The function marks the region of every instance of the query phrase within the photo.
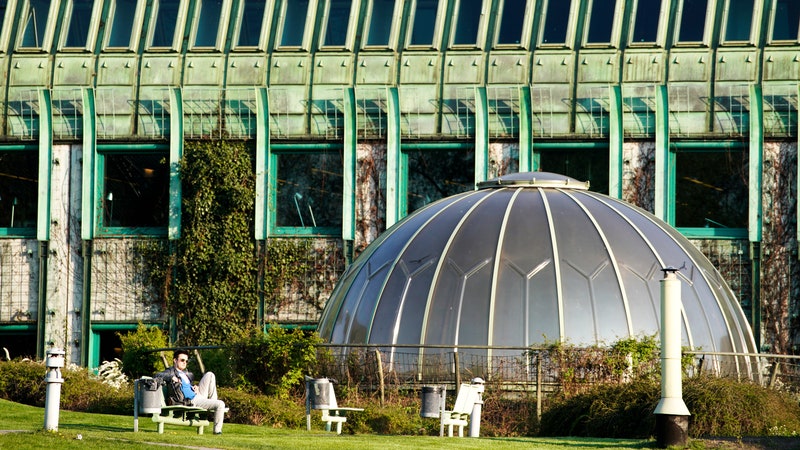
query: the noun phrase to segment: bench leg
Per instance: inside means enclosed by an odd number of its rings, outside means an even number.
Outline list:
[[[337,422],[337,425],[336,430],[337,434],[341,434],[342,428],[342,422]]]
[[[157,425],[158,428],[157,429],[159,434],[163,434],[164,432],[164,424],[163,422],[159,422]]]
[[[204,431],[204,427],[202,426],[198,426],[197,429],[197,433],[198,435],[202,435]]]

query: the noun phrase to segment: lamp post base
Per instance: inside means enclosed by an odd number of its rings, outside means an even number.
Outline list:
[[[689,416],[681,415],[656,414],[656,443],[659,448],[666,448],[670,446],[678,446],[682,447],[686,446],[688,439],[688,434]]]

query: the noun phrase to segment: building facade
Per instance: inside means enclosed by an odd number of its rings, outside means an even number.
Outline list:
[[[800,74],[800,3],[785,0],[11,0],[0,6],[0,99],[0,345],[16,352],[41,355],[50,345],[64,348],[72,362],[93,366],[113,356],[114,333],[134,328],[138,322],[168,324],[135,248],[143,243],[166,246],[180,237],[180,180],[176,169],[186,141],[216,139],[244,141],[252,147],[257,184],[254,240],[264,244],[278,240],[308,241],[320,277],[297,282],[280,307],[264,309],[262,321],[315,324],[327,293],[348,262],[389,226],[431,201],[474,188],[477,182],[508,173],[537,170],[560,173],[591,183],[591,189],[637,204],[679,229],[714,263],[738,297],[762,348],[776,352],[793,352],[797,333],[797,103]]]

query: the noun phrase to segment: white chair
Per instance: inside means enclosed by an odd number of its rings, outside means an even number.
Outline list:
[[[363,411],[363,408],[339,407],[335,396],[333,385],[330,381],[323,379],[316,379],[306,377],[306,414],[307,430],[311,431],[311,409],[320,409],[322,414],[321,420],[326,423],[325,431],[331,431],[331,424],[336,422],[336,433],[341,435],[342,425],[347,419],[344,413],[348,411]],[[327,397],[327,403],[313,404],[312,406],[311,397],[320,398],[325,398],[325,394],[321,392],[311,392],[312,389],[325,389],[328,388]]]
[[[463,428],[468,425],[475,403],[481,400],[481,394],[484,390],[484,386],[479,384],[469,384],[463,383],[460,386],[456,400],[452,410],[442,410],[440,416],[440,436],[444,436],[444,429],[446,425],[448,429],[448,437],[453,437],[453,427],[457,425],[459,437],[464,437]]]

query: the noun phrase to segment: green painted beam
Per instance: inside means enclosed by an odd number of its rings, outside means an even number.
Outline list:
[[[344,146],[343,157],[343,206],[342,229],[342,239],[346,241],[353,241],[355,237],[355,201],[357,136],[356,120],[357,114],[356,108],[355,91],[354,87],[349,87],[344,90],[344,131],[343,142]]]
[[[82,88],[82,98],[84,110],[82,118],[83,122],[82,175],[81,220],[81,240],[89,240],[93,238],[95,229],[94,218],[95,181],[96,177],[95,166],[97,148],[96,133],[96,113],[94,91],[90,88]]]
[[[168,150],[170,148],[170,144],[166,143],[154,143],[143,142],[141,143],[96,143],[96,151],[101,151],[105,153],[126,152],[134,151],[138,152],[147,151],[152,151],[156,152]]]
[[[397,87],[388,87],[387,92],[387,147],[386,151],[387,155],[386,168],[386,227],[387,229],[399,220],[401,204],[400,194],[405,191],[402,188],[402,177],[400,176],[402,151],[400,150],[401,140],[399,95]]]
[[[271,142],[269,145],[270,150],[280,151],[283,150],[297,150],[299,146],[304,150],[315,152],[317,151],[334,150],[338,150],[343,149],[343,144],[334,142],[313,142],[291,143],[283,143]]]
[[[763,212],[762,191],[763,142],[763,99],[761,86],[757,84],[751,84],[749,89],[750,103],[750,115],[749,126],[750,130],[749,169],[748,185],[749,193],[748,222],[749,238],[750,242],[762,242],[762,216]]]
[[[670,172],[669,168],[670,164],[669,145],[669,115],[668,92],[666,85],[661,85],[656,87],[656,100],[655,113],[656,117],[655,144],[655,203],[654,207],[656,216],[670,223],[674,223],[669,221],[669,212]]]
[[[474,175],[476,185],[488,178],[489,142],[489,121],[488,100],[486,87],[481,86],[475,88],[475,117],[476,121],[475,136],[474,162],[475,166]]]
[[[39,143],[38,198],[37,237],[38,241],[48,241],[50,236],[50,211],[51,195],[50,191],[51,175],[52,147],[52,107],[50,90],[45,88],[38,90],[39,116]]]
[[[609,195],[618,199],[622,198],[623,144],[623,114],[621,85],[609,85],[609,101],[610,105],[609,118]]]
[[[255,229],[255,240],[267,240],[269,228],[268,211],[268,193],[269,160],[268,156],[269,150],[269,104],[267,87],[258,87],[256,90],[256,164],[255,170],[256,174]]]
[[[529,86],[521,86],[519,97],[520,101],[519,124],[519,172],[528,172],[533,170],[533,153],[532,130],[532,125],[531,90]]]
[[[183,122],[183,110],[182,93],[180,88],[171,88],[169,91],[170,103],[170,150],[169,154],[170,170],[169,190],[170,194],[169,203],[169,213],[168,236],[168,240],[176,240],[180,238],[181,232],[181,182],[179,172],[180,162],[183,156],[184,135]]]
[[[470,149],[474,147],[474,143],[470,142],[454,142],[424,141],[420,141],[416,142],[407,142],[402,144],[402,150],[455,150]]]

